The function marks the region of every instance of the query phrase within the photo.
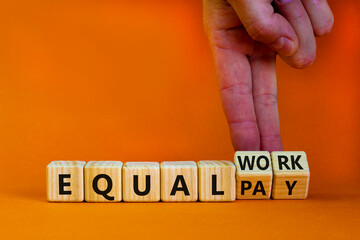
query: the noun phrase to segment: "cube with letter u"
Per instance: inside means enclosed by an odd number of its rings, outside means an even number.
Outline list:
[[[160,201],[160,166],[158,162],[126,162],[123,168],[123,200],[126,202],[155,202]]]

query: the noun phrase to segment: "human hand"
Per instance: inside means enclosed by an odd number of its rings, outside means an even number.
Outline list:
[[[309,66],[315,60],[316,48],[315,36],[322,36],[330,32],[333,24],[333,16],[326,0],[204,0],[204,27],[209,39],[215,62],[224,111],[228,121],[232,140],[235,150],[252,151],[262,150],[267,151],[279,151],[283,150],[280,132],[280,128],[277,101],[276,78],[276,53],[291,66],[297,68],[303,68]]]

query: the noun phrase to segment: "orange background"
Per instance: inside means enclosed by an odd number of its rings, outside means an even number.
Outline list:
[[[45,193],[45,166],[54,159],[81,160],[161,161],[172,160],[233,159],[233,151],[225,118],[221,106],[211,54],[202,27],[202,3],[194,0],[169,1],[48,1],[24,1],[2,0],[0,4],[0,131],[0,238],[46,238],[51,239],[88,238],[164,238],[169,239],[200,238],[286,238],[302,239],[310,237],[325,238],[360,238],[359,150],[360,142],[360,78],[360,4],[358,0],[330,1],[335,17],[335,25],[332,34],[318,40],[318,54],[316,62],[306,70],[293,70],[280,60],[278,64],[278,80],[279,108],[283,142],[286,150],[305,150],[308,156],[311,172],[309,200],[295,201],[237,201],[233,203],[209,203],[101,204],[47,203]]]

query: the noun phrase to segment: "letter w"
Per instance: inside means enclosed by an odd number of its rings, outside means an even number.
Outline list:
[[[254,165],[255,161],[255,156],[252,156],[251,163],[249,157],[250,156],[245,156],[244,159],[244,161],[242,161],[241,156],[238,156],[238,159],[241,170],[245,170],[247,164],[249,169],[249,170],[253,170]]]

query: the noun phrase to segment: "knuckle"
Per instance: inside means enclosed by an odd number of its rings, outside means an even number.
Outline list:
[[[231,127],[241,127],[241,129],[244,129],[248,131],[252,131],[256,129],[257,125],[257,123],[255,119],[250,119],[251,118],[247,119],[235,119],[234,121],[230,121],[228,122]]]
[[[261,95],[256,95],[254,98],[255,103],[266,106],[272,106],[277,104],[277,95],[275,94],[259,94]]]
[[[252,92],[252,88],[250,84],[242,83],[237,83],[224,87],[221,88],[221,93],[234,94],[239,94],[244,95],[251,94]]]
[[[305,11],[301,11],[301,9],[297,9],[294,13],[290,15],[288,20],[291,22],[296,23],[303,23],[304,21],[307,17],[307,13]]]
[[[261,138],[261,140],[265,140],[269,142],[269,141],[272,142],[281,142],[281,136],[279,132],[278,134],[264,135],[260,136]]]
[[[269,34],[269,27],[266,21],[259,19],[261,20],[258,20],[254,21],[247,26],[247,30],[252,39],[259,41],[263,40],[263,38]]]

